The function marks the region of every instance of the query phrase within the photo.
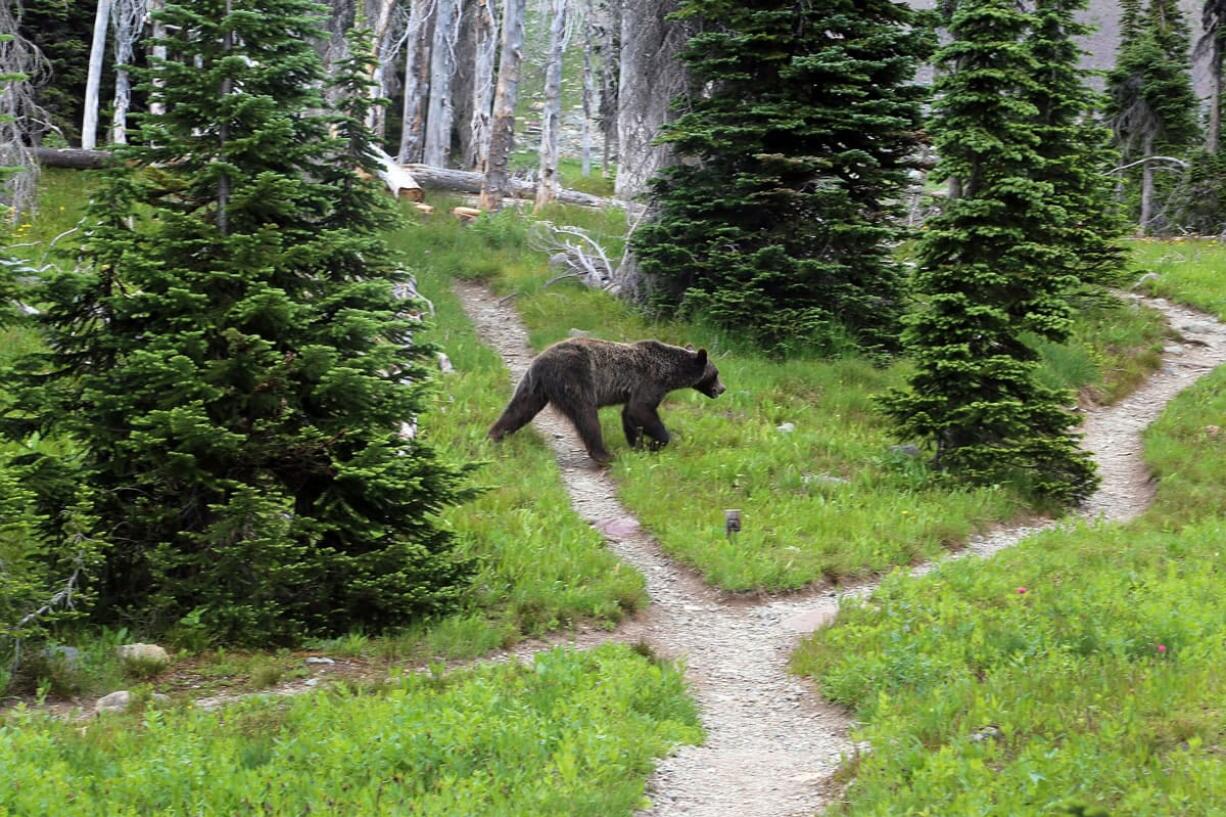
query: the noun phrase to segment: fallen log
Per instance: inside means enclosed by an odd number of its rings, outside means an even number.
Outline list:
[[[413,174],[403,166],[396,163],[388,154],[377,147],[372,147],[372,151],[379,164],[378,175],[388,187],[393,196],[415,202],[421,202],[424,198],[423,190]]]
[[[35,160],[40,164],[46,166],[73,169],[95,169],[105,167],[109,162],[112,155],[110,151],[67,148],[61,149],[37,147],[32,149]]]
[[[483,175],[477,172],[441,168],[418,164],[410,164],[403,166],[423,188],[453,192],[475,194],[481,191]],[[558,192],[557,200],[562,203],[593,207],[623,206],[618,201],[572,190],[563,189]],[[531,199],[535,198],[536,188],[534,183],[524,180],[511,178],[509,192],[517,198]]]

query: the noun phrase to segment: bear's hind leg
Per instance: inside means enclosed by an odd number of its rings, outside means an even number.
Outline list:
[[[630,408],[628,405],[622,410],[622,425],[627,441],[632,448],[637,448],[641,445],[642,427],[632,416]]]
[[[594,403],[568,400],[560,401],[555,399],[554,404],[572,423],[582,441],[589,456],[600,465],[607,465],[612,458],[605,448],[598,416],[597,408]]]
[[[487,435],[496,442],[517,431],[530,422],[548,403],[547,396],[535,392],[529,385],[529,375],[525,375],[511,400],[500,417],[490,429]]]

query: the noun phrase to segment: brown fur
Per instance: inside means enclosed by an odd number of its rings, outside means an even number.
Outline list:
[[[655,449],[668,444],[670,437],[656,410],[666,395],[673,390],[692,387],[714,399],[725,390],[704,348],[696,351],[651,340],[627,344],[591,339],[571,339],[552,345],[535,358],[498,421],[489,430],[490,439],[499,440],[523,427],[550,402],[571,421],[593,460],[603,464],[611,459],[603,443],[597,410],[608,405],[623,405],[622,422],[628,442],[636,448],[645,434]]]

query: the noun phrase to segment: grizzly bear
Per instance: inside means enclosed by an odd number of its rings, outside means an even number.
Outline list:
[[[489,437],[496,441],[522,428],[550,402],[573,423],[590,457],[600,465],[607,464],[611,458],[603,443],[597,410],[604,406],[623,405],[622,424],[628,443],[637,448],[644,434],[654,449],[666,445],[671,439],[656,410],[670,391],[691,387],[714,399],[726,390],[705,349],[673,346],[651,339],[628,344],[578,337],[551,345],[534,359],[500,418],[489,430]]]

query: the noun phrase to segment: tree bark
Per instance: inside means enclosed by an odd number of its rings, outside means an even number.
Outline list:
[[[401,163],[419,162],[423,157],[427,99],[429,94],[430,79],[429,72],[434,0],[412,0],[408,25],[409,29],[406,47],[404,101],[402,119],[402,132],[398,158]]]
[[[459,21],[458,16],[460,0],[436,0],[437,4],[431,58],[430,77],[430,90],[425,137],[424,160],[427,165],[446,166],[450,151],[454,109],[451,87],[455,71],[455,47]]]
[[[601,86],[598,113],[603,137],[602,156],[602,176],[609,177],[610,161],[616,161],[618,156],[618,111],[619,105],[618,82],[621,61],[620,48],[622,0],[604,0],[609,17],[605,22],[601,44]]]
[[[330,13],[325,29],[327,36],[321,43],[319,48],[324,65],[325,74],[329,77],[334,75],[337,67],[349,58],[347,34],[353,28],[358,17],[358,8],[360,0],[327,0],[330,8]],[[335,106],[339,99],[340,90],[328,83],[324,88],[324,96],[329,106]]]
[[[154,62],[167,60],[168,54],[166,45],[157,44],[157,41],[166,37],[165,25],[156,15],[165,9],[165,0],[150,0],[149,4],[150,12],[154,15],[151,34],[154,41],[150,54]],[[150,114],[154,116],[164,115],[166,110],[162,97],[163,80],[154,78],[153,83],[154,92],[150,100],[148,108]]]
[[[594,84],[593,49],[593,24],[591,18],[593,11],[589,4],[584,22],[584,36],[582,56],[583,61],[582,76],[582,112],[583,116],[581,142],[581,174],[585,177],[591,176],[592,160],[592,123],[593,101],[595,90]]]
[[[1210,87],[1208,124],[1206,135],[1206,151],[1214,156],[1219,152],[1220,146],[1223,69],[1223,44],[1220,39],[1214,39],[1209,71]]]
[[[661,129],[675,117],[674,101],[688,90],[688,78],[678,54],[689,37],[689,23],[667,19],[678,8],[679,0],[625,0],[621,15],[621,43],[617,117],[619,163],[616,184],[618,198],[630,199],[645,192],[649,181],[657,171],[675,162],[675,152],[670,145],[653,144]]]
[[[147,3],[143,0],[114,0],[112,8],[111,21],[114,32],[114,62],[116,67],[115,88],[112,109],[111,143],[124,145],[127,141],[127,115],[130,107],[131,87],[128,66],[132,61],[135,43],[139,37],[147,10]]]
[[[82,131],[82,148],[88,150],[96,148],[99,101],[99,96],[112,0],[98,0],[88,70]]]
[[[561,83],[565,43],[567,0],[552,0],[549,51],[545,72],[544,105],[542,113],[542,134],[539,152],[540,163],[535,205],[536,210],[544,207],[555,199],[558,185],[558,162],[561,119]]]
[[[496,89],[489,150],[481,192],[480,206],[482,210],[495,211],[500,208],[509,186],[508,164],[514,136],[514,114],[517,101],[524,33],[525,0],[506,0],[504,15],[498,82]]]
[[[475,10],[475,45],[472,96],[472,109],[470,121],[470,149],[465,158],[465,166],[481,170],[488,156],[494,91],[494,62],[497,51],[498,35],[495,0],[477,0]]]
[[[1142,235],[1146,234],[1153,218],[1154,196],[1154,179],[1153,162],[1146,161],[1142,166],[1141,210],[1140,211],[1139,230]],[[1145,137],[1143,150],[1147,156],[1152,154],[1154,136],[1150,134]]]
[[[373,63],[371,79],[375,84],[368,90],[372,99],[377,99],[384,95],[387,84],[386,77],[388,65],[394,60],[396,54],[386,55],[388,37],[391,33],[393,14],[397,0],[379,0],[378,9],[373,17],[374,23],[372,33],[371,52]],[[377,140],[381,140],[385,130],[386,120],[386,107],[382,105],[372,105],[367,115],[367,125],[371,128]]]

